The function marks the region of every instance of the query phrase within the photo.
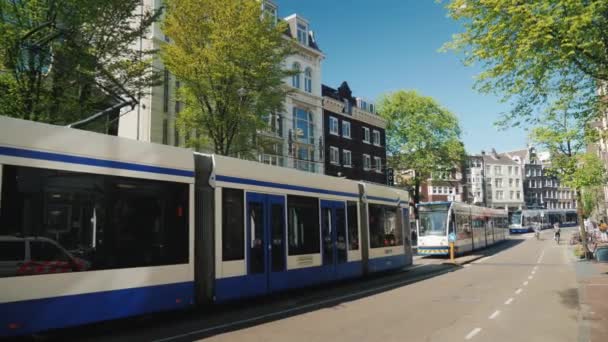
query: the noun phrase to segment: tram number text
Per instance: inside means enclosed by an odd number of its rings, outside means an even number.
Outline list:
[[[302,257],[298,257],[298,265],[301,266],[305,266],[312,265],[313,263],[313,256],[300,256]]]

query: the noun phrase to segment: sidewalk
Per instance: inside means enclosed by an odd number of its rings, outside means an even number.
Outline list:
[[[608,263],[580,262],[587,264],[582,267],[583,272],[578,272],[580,300],[582,314],[581,316],[582,332],[586,330],[586,335],[588,335],[588,341],[595,342],[608,341]]]

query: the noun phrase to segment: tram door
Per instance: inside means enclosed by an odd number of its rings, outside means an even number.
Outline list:
[[[279,285],[278,275],[286,270],[285,225],[285,198],[281,196],[253,193],[247,193],[247,274],[251,277],[252,285],[261,293],[266,293]]]
[[[321,200],[321,218],[322,240],[323,245],[322,254],[323,266],[330,268],[330,277],[336,274],[338,265],[347,262],[347,241],[345,211],[345,202]]]

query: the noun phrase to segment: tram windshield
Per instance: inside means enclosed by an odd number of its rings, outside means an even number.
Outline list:
[[[522,213],[520,212],[516,212],[511,215],[511,220],[510,224],[515,225],[520,225],[522,222]]]
[[[419,206],[419,236],[445,236],[447,233],[447,225],[448,205],[431,205],[429,206]]]

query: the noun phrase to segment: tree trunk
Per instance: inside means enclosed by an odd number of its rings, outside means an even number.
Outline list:
[[[584,209],[583,203],[582,192],[580,188],[576,188],[577,206],[577,214],[579,223],[579,227],[582,245],[584,254],[586,259],[590,259],[590,252],[587,245],[587,234],[584,221],[583,209]]]
[[[420,201],[420,180],[417,178],[415,178],[414,181],[414,192],[413,190],[414,196],[413,195],[414,205],[414,216],[417,221],[418,217],[418,209],[417,205]]]

